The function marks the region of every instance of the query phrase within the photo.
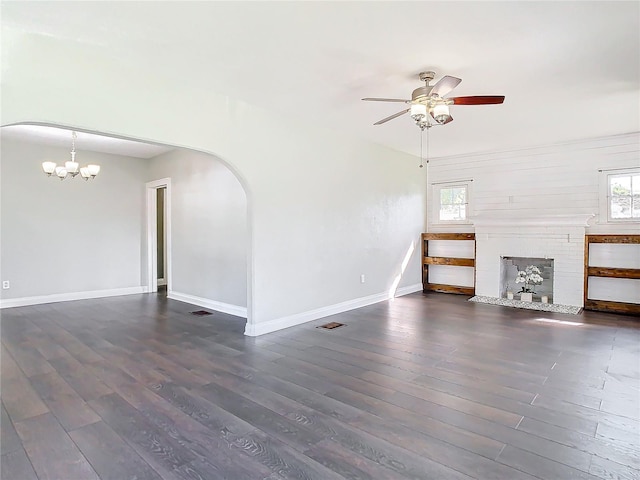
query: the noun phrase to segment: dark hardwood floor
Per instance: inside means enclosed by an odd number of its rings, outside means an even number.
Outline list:
[[[417,293],[256,338],[243,337],[244,320],[227,315],[194,316],[188,313],[201,308],[149,294],[43,305],[2,310],[1,443],[2,480],[165,479],[483,479],[640,479],[640,322],[635,318],[588,312],[577,315],[550,314],[467,302],[464,296]],[[347,325],[333,330],[315,328],[332,320]]]

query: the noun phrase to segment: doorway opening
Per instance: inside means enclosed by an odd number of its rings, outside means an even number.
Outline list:
[[[157,229],[157,267],[156,274],[158,287],[162,287],[167,285],[166,264],[166,230],[165,226],[166,212],[165,205],[166,187],[156,188],[157,196],[156,221]]]
[[[147,267],[148,291],[152,293],[161,291],[165,294],[171,293],[171,218],[169,214],[171,201],[171,178],[166,178],[146,183],[147,193],[147,225],[148,251]]]

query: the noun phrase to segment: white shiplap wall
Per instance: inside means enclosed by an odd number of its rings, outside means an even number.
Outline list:
[[[586,230],[586,234],[607,234],[640,233],[640,223],[608,224],[606,217],[600,217],[601,170],[640,167],[640,132],[513,151],[495,152],[432,159],[428,164],[428,185],[457,181],[471,180],[471,217],[513,216],[525,218],[565,215],[595,214]],[[433,208],[429,208],[428,232],[475,232],[473,222],[462,225],[442,225],[437,223]],[[605,283],[594,282],[590,289],[590,296],[605,299],[614,299],[614,288]],[[449,283],[461,285],[469,284],[468,275],[458,275],[452,270],[441,275],[447,278]],[[571,252],[573,269],[582,268],[575,260],[583,251],[583,242],[579,238]],[[536,235],[542,236],[538,241],[545,242],[543,226],[537,231],[531,231],[534,244]],[[574,305],[581,287],[576,284],[570,296]],[[573,272],[571,282],[577,282],[584,272]],[[455,256],[455,251],[450,252],[442,251],[441,256]],[[486,264],[487,259],[478,258],[476,262],[480,265]],[[497,286],[487,291],[497,291]],[[503,255],[512,253],[505,250]],[[554,230],[554,235],[562,235]]]
[[[640,167],[640,132],[635,133],[513,151],[495,152],[433,159],[429,162],[428,183],[435,183],[472,179],[472,215],[483,215],[502,212],[519,212],[523,215],[540,216],[563,214],[596,214],[587,230],[588,234],[603,233],[637,233],[640,229],[639,224],[607,224],[599,218],[599,170]],[[429,232],[460,231],[473,232],[472,224],[464,226],[435,225],[431,209],[429,215]]]

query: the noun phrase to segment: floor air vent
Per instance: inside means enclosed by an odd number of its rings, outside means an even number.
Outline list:
[[[203,310],[199,310],[197,311],[189,312],[193,315],[200,316],[212,315],[212,312],[207,311]]]
[[[341,323],[335,322],[331,322],[317,327],[316,328],[330,329],[334,329],[346,325]]]

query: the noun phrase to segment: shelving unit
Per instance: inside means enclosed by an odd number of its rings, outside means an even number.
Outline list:
[[[423,285],[423,291],[427,292],[431,291],[467,295],[471,296],[475,295],[475,258],[440,257],[429,256],[429,241],[436,240],[465,240],[474,242],[474,257],[475,257],[475,233],[422,233],[422,243],[423,273],[422,277]],[[474,287],[429,283],[429,265],[460,266],[474,268]]]
[[[623,279],[640,279],[640,268],[615,268],[596,266],[589,266],[590,261],[589,252],[591,244],[596,243],[619,244],[640,244],[640,235],[585,235],[584,272],[584,309],[591,310],[636,315],[640,315],[640,304],[614,301],[589,299],[589,294],[588,281],[589,277],[603,277]]]

